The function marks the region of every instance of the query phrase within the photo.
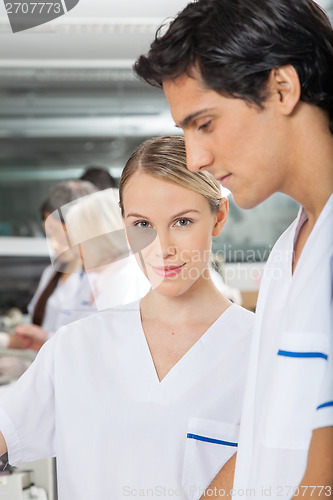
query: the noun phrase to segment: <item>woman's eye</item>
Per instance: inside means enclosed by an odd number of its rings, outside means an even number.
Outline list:
[[[150,223],[146,221],[139,221],[135,223],[134,226],[142,228],[147,228],[151,227]]]
[[[181,218],[183,219],[180,219],[176,221],[176,225],[181,226],[179,227],[184,227],[189,225],[192,221],[190,219],[186,218]]]

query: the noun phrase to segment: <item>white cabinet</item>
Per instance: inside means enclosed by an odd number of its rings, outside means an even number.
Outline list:
[[[56,470],[55,459],[45,459],[38,461],[29,463],[25,468],[15,470],[14,474],[0,476],[0,500],[57,500],[56,487]],[[35,485],[35,487],[31,487],[31,485]]]

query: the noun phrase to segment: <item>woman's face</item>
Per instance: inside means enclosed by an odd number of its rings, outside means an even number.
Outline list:
[[[44,214],[44,221],[45,231],[47,238],[55,257],[58,262],[64,263],[68,263],[73,261],[79,259],[79,255],[75,249],[70,247],[69,241],[67,235],[67,231],[66,227],[60,220],[56,218],[58,211],[52,214],[48,213]]]
[[[138,172],[133,175],[125,186],[123,195],[124,217],[129,243],[134,253],[141,248],[138,263],[149,280],[153,288],[163,295],[176,296],[183,294],[196,282],[205,279],[204,272],[208,266],[211,248],[212,236],[218,236],[226,220],[228,210],[227,205],[227,200],[222,201],[220,211],[213,214],[205,197],[189,189],[180,186],[154,177],[142,172]]]

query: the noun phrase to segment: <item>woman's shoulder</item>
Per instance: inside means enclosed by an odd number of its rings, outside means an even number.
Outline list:
[[[242,321],[247,320],[245,321],[253,322],[255,317],[255,313],[254,312],[249,310],[244,307],[234,303],[228,308],[229,312],[233,317]]]
[[[255,317],[254,313],[241,306],[236,304],[233,304],[227,308],[223,314],[224,320],[226,325],[230,327],[233,331],[237,331],[241,335],[251,335],[253,330]]]

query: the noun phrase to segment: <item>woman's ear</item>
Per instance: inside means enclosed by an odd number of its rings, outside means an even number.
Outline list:
[[[215,217],[215,222],[213,227],[212,236],[218,236],[221,232],[226,222],[228,215],[229,208],[228,199],[224,197],[220,199],[220,207],[218,212]]]
[[[271,95],[276,96],[278,105],[281,112],[285,115],[290,115],[294,110],[300,99],[301,91],[301,87],[298,74],[295,68],[291,65],[286,65],[277,67],[271,70],[269,80],[269,84]]]

